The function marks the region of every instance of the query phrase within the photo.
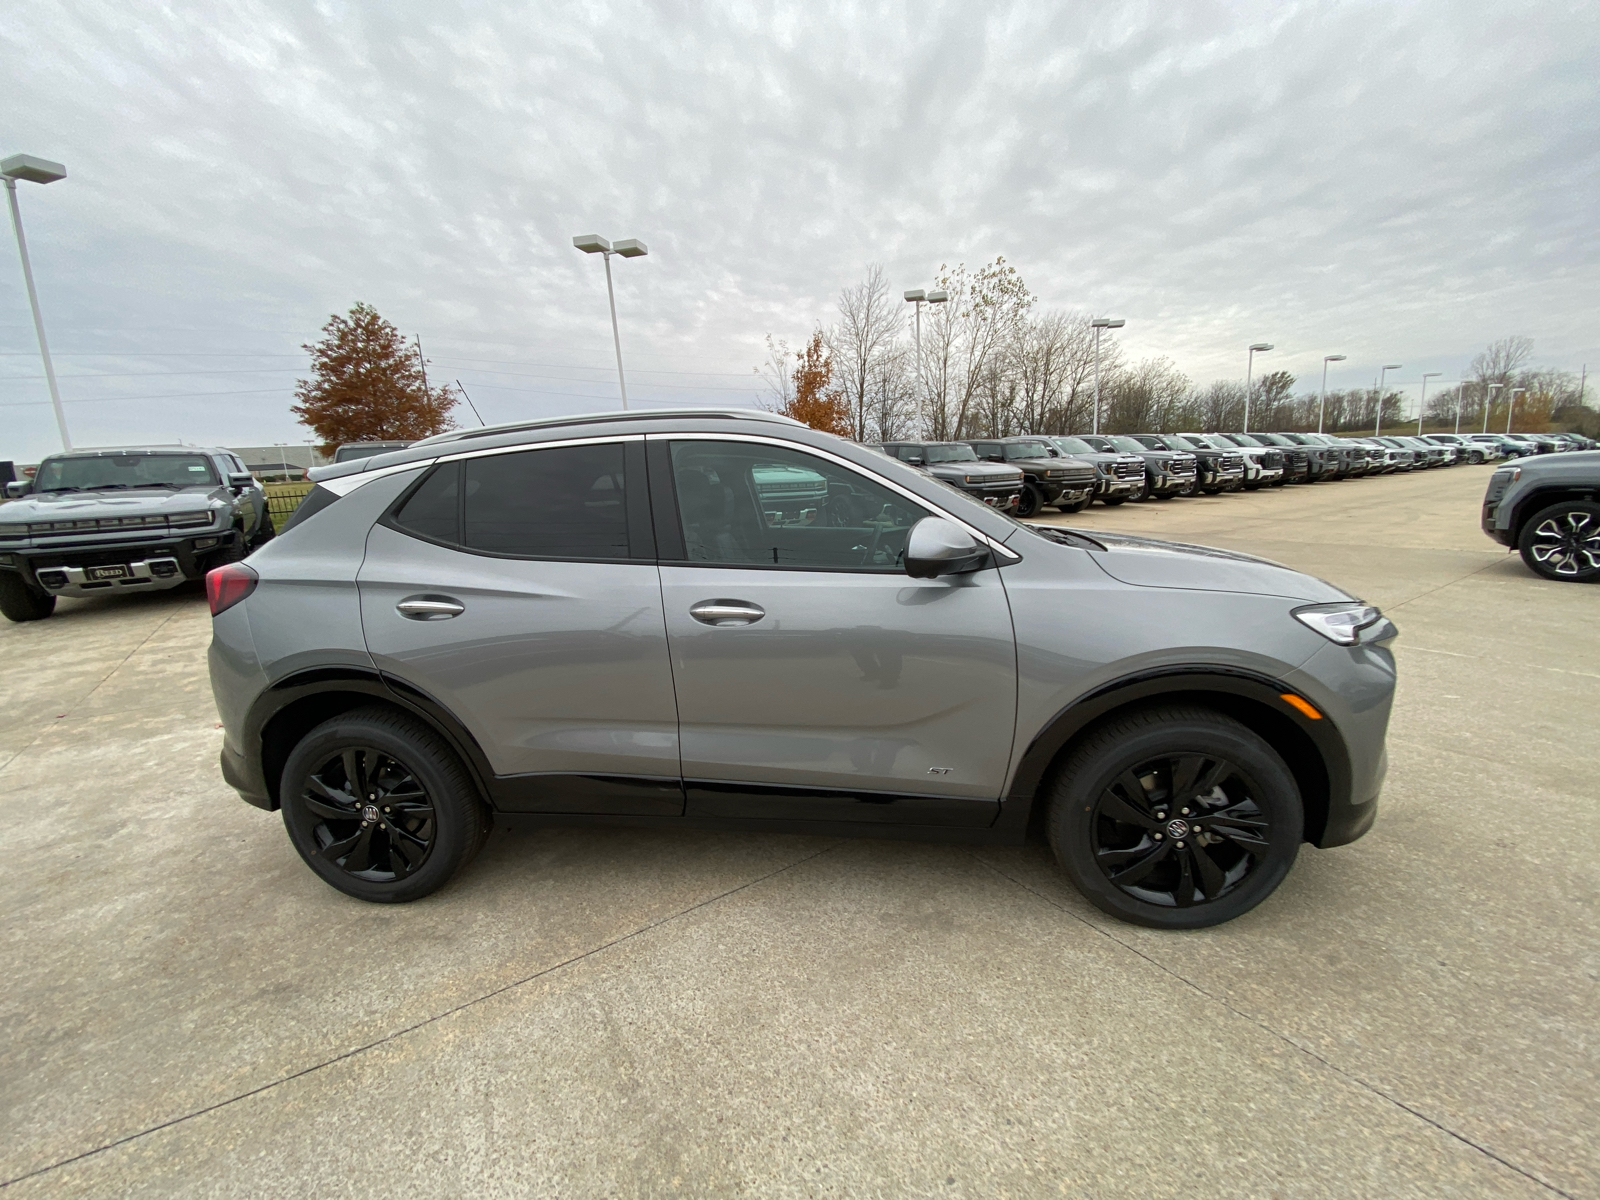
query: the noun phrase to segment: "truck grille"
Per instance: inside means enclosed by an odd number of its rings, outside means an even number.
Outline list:
[[[1113,474],[1119,479],[1128,479],[1141,478],[1145,473],[1144,461],[1140,459],[1135,461],[1119,461],[1114,466]]]
[[[1219,467],[1223,470],[1235,470],[1242,471],[1244,468],[1243,456],[1235,454],[1224,454],[1219,461]]]
[[[190,529],[207,527],[214,522],[210,513],[187,513],[189,514],[159,515],[31,522],[25,526],[15,525],[7,527],[5,532],[13,537],[51,534],[99,532],[132,530],[164,532],[169,529]]]
[[[1275,450],[1270,450],[1261,455],[1261,466],[1266,469],[1281,469],[1284,465],[1284,457],[1281,451]]]
[[[1097,473],[1091,468],[1072,468],[1050,473],[1053,481],[1060,481],[1070,487],[1093,485]]]

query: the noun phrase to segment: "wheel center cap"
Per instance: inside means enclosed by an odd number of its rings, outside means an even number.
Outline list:
[[[1189,834],[1190,828],[1189,823],[1181,819],[1172,819],[1166,826],[1166,831],[1171,838],[1184,838]]]
[[[380,818],[380,812],[378,807],[374,804],[366,804],[362,810],[362,817],[364,821],[371,823],[377,823]]]

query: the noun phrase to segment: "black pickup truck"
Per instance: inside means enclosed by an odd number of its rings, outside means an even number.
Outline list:
[[[877,448],[886,454],[909,464],[1003,512],[1012,513],[1018,508],[1025,474],[1017,467],[982,461],[969,444],[962,442],[896,442],[880,443]]]
[[[1016,515],[1020,518],[1031,517],[1046,505],[1054,505],[1066,512],[1076,512],[1087,506],[1093,498],[1098,474],[1094,464],[1061,453],[1046,438],[1019,436],[1010,438],[975,440],[967,442],[981,459],[1019,468],[1024,472],[1024,483]]]

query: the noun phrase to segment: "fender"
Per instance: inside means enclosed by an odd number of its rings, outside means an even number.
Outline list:
[[[464,763],[481,795],[488,799],[493,773],[479,743],[449,710],[413,685],[368,666],[346,665],[303,669],[274,682],[257,697],[247,715],[242,733],[246,761],[232,764],[229,782],[260,808],[278,809],[277,783],[296,737],[287,741],[275,734],[288,732],[276,723],[283,713],[311,697],[328,695],[329,704],[313,706],[305,720],[294,723],[299,732],[359,703],[335,697],[366,696],[401,708],[424,722],[448,743]]]
[[[1192,698],[1224,709],[1277,745],[1297,779],[1306,809],[1306,840],[1319,845],[1331,811],[1350,806],[1351,772],[1347,745],[1330,718],[1313,721],[1280,699],[1288,688],[1270,676],[1234,667],[1196,665],[1167,667],[1137,673],[1108,682],[1073,701],[1046,722],[1019,759],[994,828],[997,833],[1004,829],[1020,840],[1035,826],[1044,809],[1036,802],[1053,763],[1080,733],[1108,713],[1138,701]],[[1311,755],[1292,752],[1310,749]]]

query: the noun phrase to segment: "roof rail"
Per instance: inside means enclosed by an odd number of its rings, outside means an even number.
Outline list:
[[[761,409],[717,409],[676,408],[616,411],[548,418],[452,431],[415,442],[412,447],[434,445],[502,434],[573,425],[680,418],[750,420],[803,425],[791,418]]]

